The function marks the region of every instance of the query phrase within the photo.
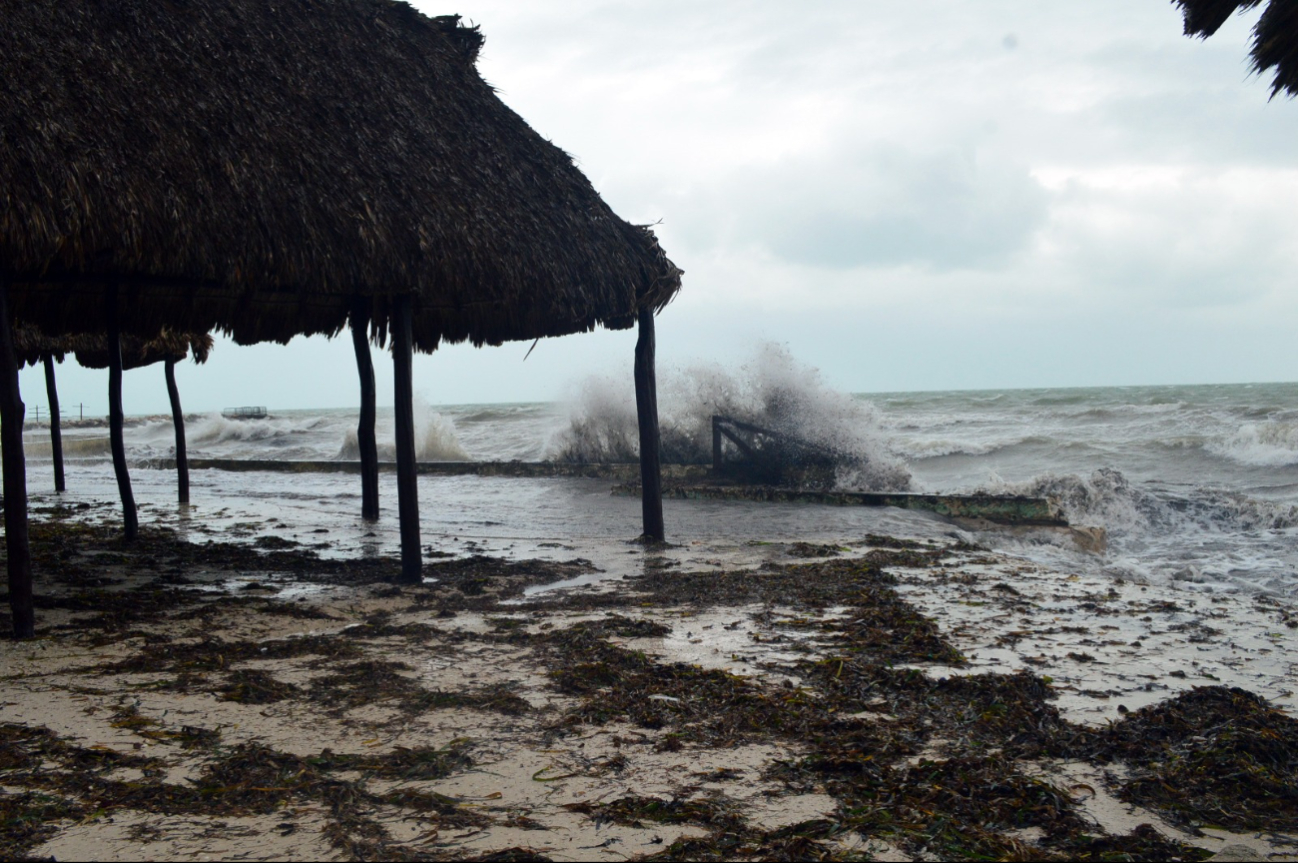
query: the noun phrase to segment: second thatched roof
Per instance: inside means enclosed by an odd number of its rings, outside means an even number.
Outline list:
[[[455,17],[427,18],[398,1],[350,0],[271,4],[258,0],[117,0],[84,4],[54,0],[0,0],[0,274],[9,284],[13,315],[52,334],[102,333],[106,291],[118,290],[123,330],[152,338],[163,327],[200,333],[222,328],[246,344],[341,328],[355,295],[374,298],[374,321],[383,326],[393,294],[415,296],[417,346],[429,351],[442,339],[489,343],[631,324],[638,306],[664,306],[679,288],[680,275],[646,229],[618,219],[564,152],[543,139],[498,99],[474,68],[482,37]]]
[[[67,354],[74,354],[79,365],[89,368],[106,368],[109,362],[106,336],[90,334],[49,337],[33,326],[20,324],[13,328],[14,346],[20,366],[39,364],[47,354],[62,363]],[[132,336],[122,336],[121,349],[124,369],[133,369],[168,360],[179,362],[191,356],[196,363],[205,363],[209,357],[215,340],[208,334],[180,334],[164,329],[157,337],[147,340]]]
[[[1291,95],[1298,95],[1298,4],[1290,0],[1270,0],[1255,25],[1251,53],[1253,70],[1259,74],[1273,68],[1272,97],[1284,91]],[[1206,38],[1214,34],[1235,12],[1256,8],[1263,0],[1173,0],[1183,11],[1186,34]]]

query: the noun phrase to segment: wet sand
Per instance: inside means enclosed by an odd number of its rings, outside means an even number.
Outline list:
[[[32,527],[41,595],[36,641],[0,644],[0,817],[7,826],[0,854],[75,859],[998,859],[1200,859],[1236,844],[1270,859],[1294,859],[1298,803],[1278,792],[1298,779],[1298,725],[1292,718],[1298,681],[1296,610],[1261,596],[1196,594],[1055,572],[952,540],[851,536],[829,543],[701,542],[652,549],[620,541],[469,543],[431,561],[423,585],[399,588],[385,581],[396,564],[381,557],[344,561],[246,526],[192,544],[156,527],[130,548],[81,512],[49,508]]]

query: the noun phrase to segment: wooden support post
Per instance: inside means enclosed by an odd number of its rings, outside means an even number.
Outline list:
[[[402,563],[400,581],[407,583],[419,583],[422,577],[416,455],[414,431],[412,367],[412,299],[408,294],[394,298],[392,311],[391,332],[394,367],[398,506],[399,513]]]
[[[47,353],[42,356],[50,414],[50,429],[55,489],[57,493],[65,492],[65,480],[61,433],[61,419],[54,364],[54,360],[51,354]]]
[[[360,384],[361,401],[357,437],[361,468],[362,496],[362,518],[368,520],[377,520],[380,514],[379,503],[379,481],[377,447],[375,428],[376,416],[376,393],[375,378],[368,335],[370,316],[368,306],[358,299],[353,306],[350,322]]]
[[[121,390],[123,372],[117,302],[117,287],[111,287],[107,299],[107,345],[109,364],[110,445],[116,478],[123,506],[124,522],[124,539],[129,542],[138,536],[138,516],[132,490],[125,454],[123,432],[124,419]]]
[[[643,535],[646,540],[662,542],[665,538],[662,504],[659,427],[656,400],[655,346],[653,309],[644,306],[639,313],[639,330],[635,353],[634,373],[639,430],[642,498]]]
[[[9,598],[12,616],[12,632],[15,639],[34,637],[34,609],[32,597],[32,574],[29,542],[25,466],[22,435],[25,409],[19,387],[18,366],[8,309],[7,284],[0,278],[0,438],[3,484],[5,534]]]
[[[174,373],[175,361],[167,358],[164,363],[165,375],[172,413],[176,439],[175,453],[178,487],[178,503],[187,505],[190,501],[188,465],[184,416]]]

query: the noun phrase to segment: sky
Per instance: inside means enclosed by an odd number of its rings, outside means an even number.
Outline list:
[[[1269,78],[1250,74],[1246,52],[1256,11],[1233,19],[1210,40],[1187,39],[1170,0],[1090,0],[1083,4],[1014,0],[877,2],[873,0],[655,2],[470,0],[455,7],[417,0],[427,15],[459,13],[486,35],[478,69],[509,106],[574,159],[617,213],[634,223],[654,223],[663,248],[685,272],[681,294],[657,320],[659,368],[742,363],[760,342],[780,342],[834,386],[851,392],[1287,381],[1298,379],[1298,101],[1269,97]],[[415,390],[430,404],[549,400],[564,397],[588,373],[631,376],[635,332],[600,332],[539,342],[478,349],[460,344],[415,359]],[[278,409],[352,406],[359,393],[349,337],[245,348],[220,340],[208,365],[177,370],[186,410],[203,411],[250,403]],[[106,372],[80,370],[70,361],[59,367],[63,407],[106,414]],[[126,373],[126,413],[162,413],[168,404],[161,369]],[[391,403],[391,363],[376,349],[380,404]],[[29,407],[45,400],[39,371],[22,374]]]

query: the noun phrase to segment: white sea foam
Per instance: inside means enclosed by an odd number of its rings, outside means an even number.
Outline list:
[[[1088,476],[1046,474],[1018,484],[993,480],[984,491],[1050,498],[1059,505],[1071,525],[1104,528],[1109,548],[1101,559],[1077,552],[1064,536],[1040,536],[1025,540],[996,536],[997,545],[1056,566],[1105,571],[1113,576],[1148,582],[1176,582],[1212,589],[1243,589],[1291,595],[1298,592],[1294,572],[1298,559],[1293,542],[1298,531],[1298,505],[1257,499],[1236,491],[1197,488],[1184,495],[1137,487],[1116,469],[1100,469]]]
[[[458,440],[454,423],[452,419],[435,410],[417,396],[414,403],[416,457],[418,461],[470,461],[470,457]],[[393,426],[389,423],[376,423],[377,451],[380,461],[396,461],[396,451]],[[345,460],[357,460],[360,456],[356,427],[349,427],[344,432],[342,445],[336,457]]]
[[[1187,497],[1137,488],[1118,470],[1105,468],[1096,471],[1089,477],[1047,474],[1026,482],[1014,483],[991,483],[984,491],[1046,497],[1058,503],[1071,524],[1104,527],[1113,535],[1140,533],[1167,535],[1197,531],[1234,532],[1298,528],[1298,505],[1259,500],[1235,491],[1196,489]]]
[[[1243,424],[1235,433],[1226,438],[1212,441],[1205,445],[1205,450],[1244,465],[1263,467],[1298,465],[1298,422],[1270,421]]]
[[[659,377],[658,401],[662,459],[669,463],[702,464],[711,462],[712,417],[720,414],[794,437],[840,455],[839,483],[840,487],[897,490],[909,487],[910,477],[904,466],[884,450],[874,405],[828,387],[817,370],[796,361],[783,345],[767,343],[760,346],[751,360],[734,371],[712,364],[667,371]],[[626,381],[596,376],[583,381],[571,402],[569,425],[552,440],[552,458],[580,462],[634,461],[638,456],[638,425],[634,395]]]
[[[981,442],[970,440],[953,439],[945,437],[928,438],[911,435],[904,436],[894,435],[888,437],[888,448],[890,452],[906,459],[916,459],[937,458],[954,455],[983,456],[1031,441],[1032,439],[1019,436]]]

